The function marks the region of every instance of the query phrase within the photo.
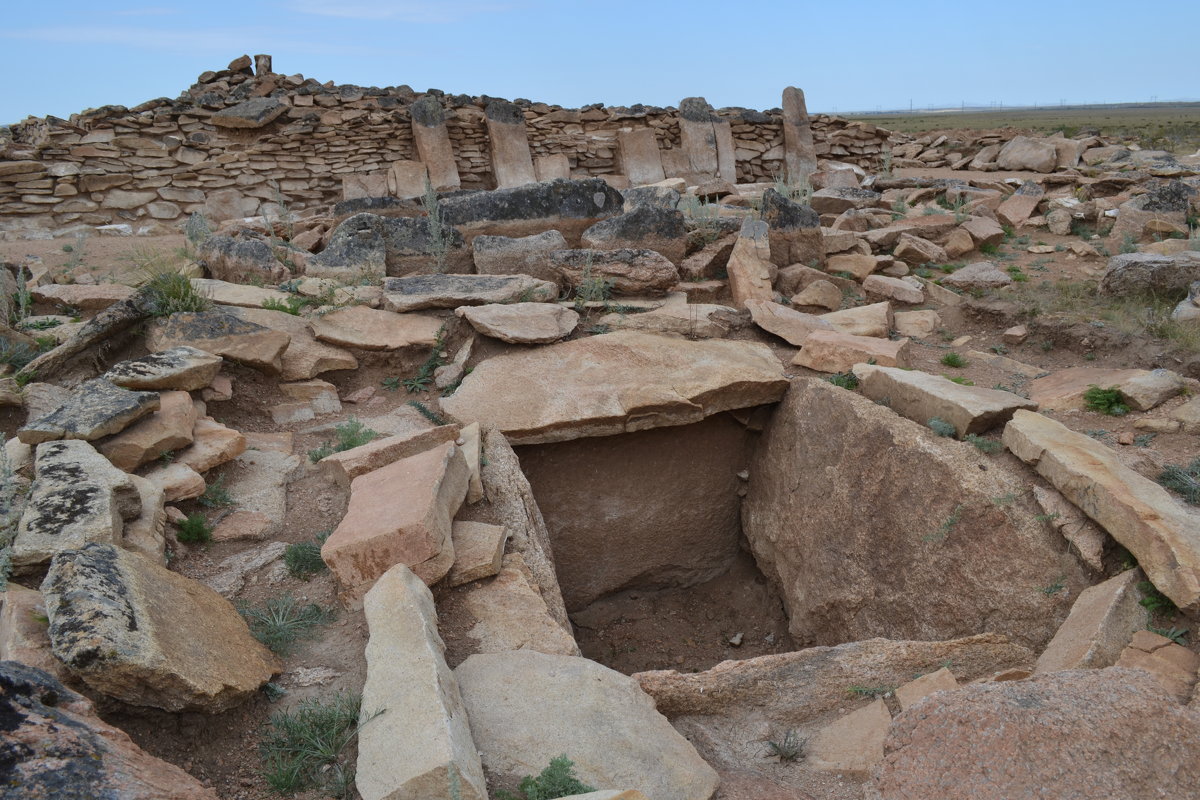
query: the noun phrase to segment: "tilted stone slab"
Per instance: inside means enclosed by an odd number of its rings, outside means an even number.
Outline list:
[[[627,331],[620,331],[491,358],[477,366],[452,396],[443,399],[442,408],[459,420],[497,426],[513,443],[528,444],[606,435],[695,422],[722,411],[776,402],[788,388],[779,361],[765,344],[717,340],[693,341]]]
[[[931,418],[938,417],[953,425],[960,438],[969,433],[979,434],[1008,421],[1017,409],[1037,410],[1037,403],[1010,392],[957,384],[949,379],[919,371],[912,371],[863,363],[855,365],[853,371],[860,381],[860,389],[863,395],[878,402],[887,399],[889,408],[921,424],[927,424]]]
[[[29,445],[60,439],[79,439],[91,441],[120,432],[136,420],[158,409],[160,405],[159,394],[152,392],[132,391],[119,387],[102,377],[83,383],[71,393],[65,404],[56,410],[30,421],[18,431],[18,438]]]
[[[465,305],[483,305],[493,303],[528,302],[549,302],[558,298],[558,287],[555,283],[536,279],[526,275],[462,275],[437,274],[391,278],[384,280],[384,301],[388,311],[405,312],[433,308],[454,308]]]
[[[465,634],[474,642],[473,652],[486,653],[528,650],[551,654],[579,656],[580,651],[572,635],[553,619],[541,594],[535,586],[520,554],[513,553],[504,559],[504,566],[492,580],[480,581],[466,589],[462,597],[462,606],[475,622]],[[473,523],[456,523],[456,531],[460,525]]]
[[[1183,611],[1192,612],[1200,609],[1200,515],[1185,510],[1165,489],[1121,464],[1112,450],[1096,440],[1035,412],[1017,411],[1004,430],[1003,442],[1013,453],[1027,463],[1134,555],[1151,582]]]
[[[356,478],[351,483],[351,497],[346,515],[321,548],[322,557],[335,575],[346,599],[352,601],[363,596],[380,576],[397,564],[405,564],[430,585],[444,577],[453,564],[454,554],[451,533],[452,520],[466,497],[469,471],[460,449],[449,442],[401,460]]]
[[[578,312],[555,304],[530,303],[495,304],[458,308],[456,314],[465,319],[480,333],[514,344],[548,344],[564,338],[574,331],[579,321]]]
[[[528,140],[524,114],[520,107],[508,101],[496,100],[489,104],[485,110],[485,118],[490,148],[492,170],[498,188],[509,188],[537,182]]]
[[[811,333],[821,330],[834,330],[834,326],[819,316],[796,311],[788,307],[768,300],[748,299],[745,304],[755,324],[762,329],[782,338],[794,346],[802,346]]]
[[[35,477],[31,494],[20,519],[12,549],[12,563],[17,570],[47,562],[59,550],[79,547],[89,542],[120,543],[125,521],[137,517],[141,509],[140,495],[130,476],[113,466],[88,443],[76,440],[46,442],[38,446],[35,458]]]
[[[282,370],[282,357],[290,342],[290,335],[233,315],[229,306],[201,312],[183,312],[155,320],[147,329],[146,342],[148,349],[156,353],[187,345],[276,375]]]
[[[426,95],[409,106],[414,140],[420,160],[428,170],[428,177],[434,189],[438,191],[458,190],[461,183],[445,119],[445,113],[438,98],[431,95]]]
[[[1143,596],[1136,585],[1145,578],[1140,569],[1132,569],[1084,590],[1076,600],[1069,615],[1038,659],[1035,671],[1040,673],[1066,669],[1101,668],[1114,665],[1136,631],[1144,629],[1148,621],[1147,610],[1139,604]]]
[[[269,97],[258,97],[219,111],[212,115],[209,120],[214,126],[226,128],[249,129],[261,128],[282,115],[288,110],[289,106],[277,98]]]
[[[346,350],[316,340],[304,318],[284,312],[261,308],[232,308],[230,312],[242,321],[262,326],[288,338],[289,344],[280,357],[280,375],[284,381],[299,381],[308,380],[328,371],[356,369],[358,365],[357,359]]]
[[[196,391],[208,386],[216,376],[223,362],[221,357],[187,345],[182,345],[138,358],[120,362],[109,369],[103,377],[124,388],[142,390],[169,390]]]
[[[455,672],[469,716],[473,738],[490,773],[508,779],[538,773],[554,758],[566,752],[575,764],[575,773],[582,782],[600,789],[636,786],[656,800],[710,800],[720,783],[717,774],[655,708],[654,703],[632,679],[588,659],[528,651],[471,655]]]
[[[402,315],[365,306],[353,306],[333,311],[308,321],[316,340],[338,346],[369,350],[394,350],[412,346],[433,347],[443,322],[435,317],[413,314]]]
[[[95,690],[130,704],[167,710],[221,712],[247,699],[280,668],[277,659],[251,636],[247,625],[231,604],[210,588],[110,544],[94,543],[57,554],[41,587],[46,604],[50,636],[55,655]]]
[[[131,472],[141,465],[160,457],[164,453],[175,451],[190,444],[193,439],[193,431],[197,418],[197,411],[189,393],[181,391],[167,391],[160,394],[160,408],[122,431],[97,443],[97,449],[117,467],[127,472]]]
[[[366,444],[326,456],[319,462],[325,475],[342,488],[349,490],[352,480],[402,459],[424,452],[438,445],[456,440],[460,429],[459,425],[446,425],[433,428],[407,432],[375,440]]]
[[[804,339],[802,350],[792,359],[792,364],[823,372],[837,373],[849,371],[855,364],[873,361],[879,365],[904,367],[909,364],[910,340],[906,338],[894,341],[874,337],[858,336],[838,331],[817,330]]]
[[[378,714],[363,726],[358,737],[358,757],[354,784],[364,800],[391,800],[402,798],[429,800],[485,800],[488,796],[480,757],[473,742],[465,708],[456,679],[446,663],[432,594],[420,578],[402,564],[390,568],[367,594],[363,605],[370,636],[366,647],[367,675],[362,694],[363,717]]]

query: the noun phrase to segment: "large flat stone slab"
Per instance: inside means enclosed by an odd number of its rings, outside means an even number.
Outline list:
[[[715,340],[691,341],[634,332],[621,331],[544,347],[534,351],[507,354],[484,361],[465,379],[456,393],[442,400],[443,410],[461,420],[496,426],[515,444],[562,441],[587,436],[599,436],[695,422],[718,412],[776,402],[787,388],[780,363],[764,344]]]
[[[146,347],[154,353],[170,350],[185,345],[275,374],[281,372],[283,352],[288,349],[291,338],[288,334],[231,314],[232,307],[223,307],[201,312],[183,312],[155,320],[147,329]]]
[[[893,410],[921,424],[927,424],[930,419],[936,417],[952,424],[960,438],[969,433],[980,434],[1006,422],[1018,408],[1036,410],[1038,404],[1010,392],[958,384],[946,378],[922,372],[858,363],[853,369],[860,382],[859,388],[863,395],[878,402],[886,399]]]
[[[1097,386],[1103,389],[1118,387],[1126,381],[1151,374],[1147,370],[1082,367],[1070,367],[1036,379],[1029,385],[1030,399],[1036,402],[1042,410],[1059,411],[1071,409],[1084,409],[1084,395],[1091,386]]]
[[[133,705],[148,706],[171,711],[221,712],[247,699],[280,668],[277,659],[251,636],[245,622],[230,603],[206,586],[110,544],[93,543],[57,554],[41,587],[49,620],[49,633],[55,654],[93,689]]]
[[[533,302],[549,302],[558,298],[557,284],[523,275],[466,275],[436,274],[388,278],[384,282],[384,302],[388,311],[403,312],[434,308],[454,308],[466,305],[483,305],[492,303]]]
[[[443,322],[435,317],[416,314],[401,314],[360,306],[350,306],[312,319],[308,324],[317,340],[341,347],[357,348],[367,350],[394,350],[412,346],[433,347]]]
[[[34,444],[61,439],[78,439],[92,441],[120,432],[136,420],[158,409],[161,403],[157,393],[134,391],[119,387],[102,377],[85,382],[73,390],[62,406],[55,410],[30,421],[18,431],[18,437],[23,443]]]
[[[484,766],[495,775],[516,779],[537,774],[554,758],[565,753],[572,759],[579,780],[600,790],[635,786],[655,800],[709,800],[717,790],[718,776],[698,755],[690,743],[675,731],[633,679],[584,658],[525,651],[503,653],[471,655],[455,672],[467,709],[475,743],[481,752]]]
[[[480,333],[514,344],[548,344],[564,338],[574,331],[579,321],[579,313],[556,304],[527,302],[508,304],[492,304],[481,306],[464,306],[456,310],[456,314],[465,319]]]
[[[456,680],[444,658],[444,644],[438,632],[437,615],[432,595],[426,585],[402,563],[389,569],[364,597],[364,610],[370,636],[366,647],[367,675],[362,694],[362,708],[365,714],[379,714],[359,732],[355,785],[364,800],[403,798],[438,800],[487,800],[487,792],[480,757],[471,736],[467,714]]]
[[[136,518],[141,510],[141,497],[130,476],[115,467],[87,443],[75,440],[42,443],[38,446],[34,460],[35,475],[32,491],[17,528],[17,534],[12,546],[12,564],[18,570],[47,562],[59,551],[80,547],[90,542],[121,543],[125,521]]]
[[[349,507],[342,521],[322,547],[322,556],[336,577],[345,597],[350,600],[360,598],[380,576],[396,564],[405,564],[431,586],[446,575],[454,561],[451,527],[452,520],[466,497],[469,471],[461,450],[450,441],[352,479]]]
[[[221,357],[187,345],[183,345],[116,364],[107,371],[103,377],[124,388],[139,390],[169,390],[196,391],[208,386],[216,376],[223,362]]]
[[[1014,454],[1026,462],[1133,554],[1151,582],[1181,609],[1190,612],[1200,609],[1200,515],[1187,511],[1162,487],[1121,464],[1113,451],[1101,443],[1035,412],[1019,410],[1005,428],[1003,442]]]

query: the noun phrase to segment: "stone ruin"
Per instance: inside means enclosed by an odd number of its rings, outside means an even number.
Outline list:
[[[178,266],[194,308],[169,310],[156,282],[59,281],[44,263],[5,263],[5,295],[28,296],[0,327],[6,354],[29,350],[0,371],[0,405],[14,435],[4,446],[3,555],[14,573],[0,604],[1,796],[244,797],[245,775],[225,776],[219,791],[146,751],[99,716],[144,713],[158,726],[138,743],[157,753],[176,721],[210,715],[231,734],[243,715],[267,723],[265,692],[323,698],[327,683],[362,693],[353,790],[364,799],[493,797],[567,754],[593,800],[1188,797],[1200,785],[1200,657],[1189,640],[1200,612],[1200,513],[1154,480],[1159,464],[1076,429],[1089,387],[1107,385],[1141,429],[1193,444],[1200,435],[1200,369],[1041,368],[1032,350],[968,349],[1016,282],[1013,271],[984,258],[1020,229],[1058,237],[1075,222],[1113,221],[1140,249],[1109,258],[1096,291],[1113,297],[1184,293],[1175,314],[1181,323],[1200,317],[1200,261],[1186,239],[1153,240],[1200,210],[1200,187],[1193,168],[1084,137],[906,140],[837,118],[807,117],[802,93],[789,87],[780,112],[714,111],[698,97],[677,109],[589,109],[325,85],[272,73],[269,56],[206,75],[181,99],[16,126],[0,169],[9,232],[50,234],[127,225],[130,233],[201,213],[217,228],[201,233]],[[722,632],[721,660],[619,670],[617,649],[583,656],[593,630],[646,618],[664,593],[750,576],[715,600],[690,594],[678,630],[700,630],[760,585],[764,604],[778,607],[779,630]],[[286,587],[326,593],[348,620],[310,646],[311,665],[252,637],[233,603]],[[303,582],[284,567],[287,551],[328,521],[319,576]],[[960,167],[969,177],[883,175],[885,146],[904,160]],[[993,389],[942,373],[960,351],[1007,381]],[[996,339],[1015,349],[1053,330],[1049,319],[1030,317]],[[1081,240],[1037,252],[1097,264],[1098,250]],[[207,545],[180,535],[196,513],[212,522]],[[371,435],[335,448],[329,437],[350,421]],[[1172,628],[1151,629],[1148,608],[1170,608]],[[1019,168],[1032,174],[1009,183],[979,173]],[[226,490],[230,508],[212,513],[200,500]],[[972,260],[934,280],[928,266]],[[330,670],[324,649],[355,652]],[[942,337],[971,319],[972,334]]]

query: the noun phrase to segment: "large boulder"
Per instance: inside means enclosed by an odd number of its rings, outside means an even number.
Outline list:
[[[996,157],[996,161],[1000,169],[1015,171],[1032,171],[1042,173],[1054,172],[1058,162],[1058,156],[1055,146],[1051,141],[1023,136],[1016,136],[1001,148]]]
[[[42,443],[37,448],[34,461],[35,479],[12,545],[12,564],[19,570],[45,563],[62,550],[80,547],[90,542],[120,544],[126,521],[134,519],[142,512],[140,495],[130,476],[117,468],[85,442],[73,440]]]
[[[209,587],[109,544],[94,543],[56,555],[42,584],[54,654],[93,689],[130,704],[179,711],[221,712],[243,702],[280,668],[277,659],[251,636],[246,624],[232,605]]]
[[[564,236],[570,246],[579,246],[581,233],[602,219],[622,213],[624,200],[619,191],[600,178],[588,178],[577,180],[559,179],[504,189],[459,194],[440,201],[443,222],[457,228],[469,242],[481,234],[521,237],[556,229]]]
[[[551,262],[565,285],[574,290],[591,288],[601,281],[606,283],[614,295],[660,295],[674,288],[679,283],[679,272],[670,259],[654,250],[624,248],[611,250],[579,249],[557,251],[551,254]]]
[[[1200,252],[1185,251],[1171,256],[1148,253],[1136,253],[1120,254],[1111,258],[1100,282],[1100,291],[1114,295],[1181,292],[1187,291],[1192,283],[1200,280]]]
[[[462,235],[444,220],[440,229],[431,225],[429,217],[394,217],[360,212],[343,221],[333,232],[326,247],[321,253],[308,257],[305,273],[311,276],[338,278],[352,278],[370,275],[394,276],[431,273],[447,269],[453,272],[469,272],[471,251],[466,248]],[[444,265],[438,265],[437,256],[441,248],[446,249]]]
[[[674,426],[623,434],[519,447],[520,460],[551,534],[555,563],[568,608],[574,611],[611,592],[634,587],[688,586],[713,578],[729,569],[738,551],[740,532],[738,514],[740,482],[736,474],[744,469],[753,438],[730,414],[720,414],[691,425]]]
[[[352,479],[349,509],[342,521],[322,546],[321,554],[342,587],[343,597],[351,601],[359,600],[376,580],[396,564],[405,564],[430,585],[444,577],[454,562],[451,528],[452,520],[466,497],[469,472],[461,449],[450,441]]]
[[[1064,550],[1057,534],[1035,519],[1039,511],[1026,494],[1027,476],[994,460],[981,469],[981,456],[972,446],[936,437],[929,430],[855,394],[820,380],[797,378],[765,430],[750,467],[749,493],[743,506],[743,528],[760,568],[780,589],[797,643],[822,644],[876,636],[933,640],[990,631],[1005,634],[1024,644],[1040,645],[1049,640],[1068,611],[1070,598],[1087,583],[1082,567]],[[1065,591],[1037,591],[1048,586],[1061,586]]]
[[[648,249],[659,253],[676,265],[681,263],[686,253],[687,243],[687,231],[682,213],[676,210],[644,204],[636,206],[628,212],[602,220],[584,231],[581,241],[584,247],[599,250],[632,249]]]
[[[366,648],[367,673],[362,695],[364,715],[380,715],[363,726],[359,734],[355,785],[364,800],[405,797],[426,800],[486,800],[487,792],[480,758],[472,738],[463,701],[455,677],[445,662],[443,642],[439,634],[433,596],[421,580],[402,564],[390,568],[367,594],[363,605],[370,636]]]
[[[454,394],[442,400],[443,411],[465,422],[476,421],[499,428],[513,443],[526,444],[560,441],[587,436],[600,436],[694,422],[722,411],[776,402],[788,386],[778,360],[764,344],[726,341],[692,341],[640,333],[621,331],[490,358],[477,366]]]
[[[1200,711],[1178,705],[1144,672],[1117,668],[1055,672],[1027,680],[974,685],[930,697],[896,719],[885,743],[886,753],[867,795],[876,800],[924,800],[937,797],[969,797],[981,800],[1005,800],[1018,797],[1123,798],[1188,797],[1200,783]],[[986,747],[963,731],[986,732]]]
[[[818,266],[825,263],[825,250],[819,215],[813,207],[792,201],[772,188],[764,192],[762,198],[762,220],[767,223],[769,230],[768,234],[772,262],[780,267],[796,264]]]
[[[1185,611],[1194,612],[1200,608],[1200,514],[1186,510],[1162,487],[1122,464],[1111,449],[1085,434],[1075,432],[1060,423],[1033,411],[1017,411],[1004,430],[1003,443],[1019,458],[1033,466],[1037,472],[1131,552],[1155,587]]]
[[[587,659],[527,651],[471,655],[455,672],[469,716],[471,731],[489,773],[509,780],[537,774],[555,758],[565,753],[574,763],[579,780],[598,789],[621,789],[635,787],[657,800],[709,800],[718,788],[717,774],[655,708],[653,702],[632,679]]]
[[[103,378],[97,378],[84,383],[71,392],[65,403],[54,411],[31,420],[18,431],[18,437],[23,443],[34,444],[61,439],[77,439],[92,441],[120,432],[136,420],[159,409],[160,401],[158,393],[135,391],[122,388]]]
[[[557,281],[558,276],[550,257],[553,251],[568,249],[564,236],[556,230],[548,230],[539,234],[515,238],[503,236],[478,235],[472,242],[474,265],[479,274],[502,275],[521,274],[544,280]]]
[[[0,662],[0,715],[5,721],[3,743],[5,758],[0,796],[4,800],[93,800],[97,798],[119,798],[123,800],[217,800],[217,795],[178,767],[147,754],[122,731],[102,721],[87,698],[71,690],[42,670],[12,660]]]

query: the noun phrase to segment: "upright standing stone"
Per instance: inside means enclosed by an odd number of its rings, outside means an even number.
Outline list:
[[[485,112],[493,170],[497,188],[504,189],[537,182],[526,132],[524,116],[520,107],[506,101],[498,100],[488,105]]]
[[[569,159],[563,152],[545,155],[540,155],[535,160],[535,174],[538,182],[542,182],[560,179],[570,179],[570,164]]]
[[[364,723],[359,737],[356,785],[364,800],[409,798],[427,800],[478,800],[487,796],[480,757],[473,742],[465,708],[456,679],[446,664],[432,593],[404,564],[392,567],[365,596],[364,608],[370,636],[366,649],[367,675],[362,697]]]
[[[638,128],[619,131],[617,135],[622,169],[633,187],[661,182],[666,178],[655,135],[651,128]]]
[[[714,138],[717,156],[717,177],[730,184],[737,183],[735,146],[730,122],[727,120],[714,118],[713,123]]]
[[[254,57],[254,69],[256,76],[261,77],[267,75],[272,74],[273,70],[272,56],[268,54],[256,54]]]
[[[713,115],[711,107],[703,97],[682,99],[679,107],[681,146],[687,157],[693,176],[716,177],[719,173],[718,147]]]
[[[426,96],[413,103],[410,110],[414,140],[420,161],[427,167],[430,182],[436,190],[443,191],[460,189],[461,183],[440,101],[435,96]]]
[[[401,160],[392,162],[387,173],[387,192],[390,196],[401,199],[412,199],[422,197],[425,192],[426,182],[429,178],[427,169],[421,161]]]
[[[748,218],[744,220],[728,262],[727,269],[734,307],[746,308],[746,302],[752,299],[774,301],[773,278],[773,266],[771,262],[767,222]]]
[[[799,183],[808,180],[817,168],[817,158],[803,91],[794,87],[786,87],[783,93],[783,125],[785,166],[787,179],[790,183]]]

